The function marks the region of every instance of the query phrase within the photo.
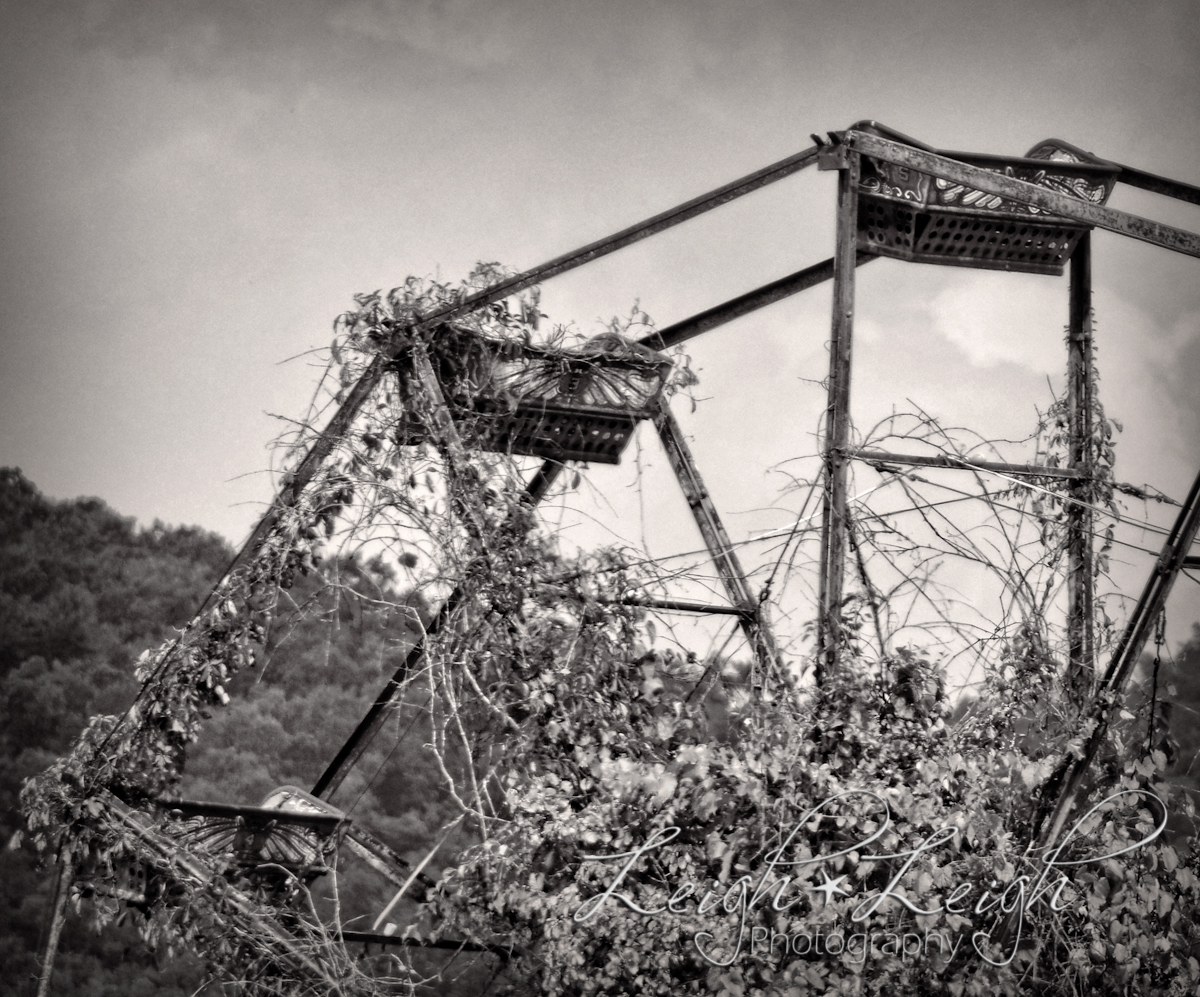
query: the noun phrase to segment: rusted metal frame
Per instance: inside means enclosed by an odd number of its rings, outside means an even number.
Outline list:
[[[837,665],[839,649],[842,640],[841,614],[844,573],[848,471],[849,459],[844,455],[849,442],[851,357],[857,250],[857,213],[860,160],[858,154],[850,153],[838,174],[837,216],[832,315],[823,461],[824,484],[817,619],[817,640],[814,679],[818,686]]]
[[[424,316],[409,329],[399,330],[389,348],[392,358],[410,343],[412,334],[425,332],[520,291],[633,244],[807,168],[817,160],[817,146],[811,147],[571,252],[562,255]],[[371,395],[389,368],[389,357],[379,355],[374,358],[296,467],[285,478],[267,513],[260,519],[227,568],[224,577],[228,577],[250,560],[285,510],[294,505],[339,440],[345,435],[367,398]],[[220,585],[211,592],[196,615],[200,616],[209,607]]]
[[[420,333],[457,318],[658,233],[800,171],[816,162],[817,146],[812,147],[589,244],[551,260],[424,316],[390,344],[392,355],[409,346],[411,333]],[[260,519],[226,570],[225,578],[245,564],[265,539],[283,511],[294,505],[336,444],[342,438],[388,369],[389,358],[381,355],[374,358],[294,470],[286,476],[267,513]],[[216,592],[215,587],[196,616],[206,611]]]
[[[1068,654],[1068,685],[1079,704],[1090,695],[1094,681],[1094,629],[1093,516],[1091,505],[1093,406],[1093,344],[1092,337],[1090,232],[1085,232],[1074,250],[1069,263],[1068,388],[1067,392],[1069,467],[1080,474],[1069,489],[1073,501],[1067,507],[1068,601],[1067,616]]]
[[[667,404],[663,401],[654,417],[654,423],[668,460],[681,488],[732,605],[738,609],[739,623],[752,647],[765,679],[780,678],[780,663],[777,648],[761,603],[753,595],[747,578],[679,426]]]
[[[861,132],[851,130],[845,133],[843,139],[845,147],[854,151],[972,187],[984,192],[1036,207],[1047,213],[1101,228],[1188,255],[1200,257],[1200,235],[1107,207],[1095,204],[999,173],[995,173],[918,149]]]
[[[641,338],[637,342],[654,349],[667,349],[771,304],[831,279],[833,275],[833,259],[831,258],[755,289]],[[871,253],[859,252],[857,262],[859,266],[879,257]]]
[[[1152,174],[1145,171],[1120,164],[1113,163],[1121,170],[1117,177],[1118,182],[1176,199],[1200,205],[1200,187]]]
[[[1036,477],[1050,477],[1071,480],[1084,479],[1085,473],[1071,468],[1051,467],[1042,465],[1022,464],[982,460],[945,455],[907,455],[875,450],[861,449],[847,452],[849,458],[863,461],[967,470],[973,469]]]
[[[1084,718],[1085,722],[1095,725],[1079,756],[1068,755],[1042,789],[1042,803],[1035,821],[1035,833],[1041,845],[1054,842],[1060,834],[1082,784],[1106,735],[1112,712],[1143,650],[1181,569],[1194,560],[1187,554],[1200,528],[1200,474],[1198,474],[1180,511],[1112,657]]]
[[[611,599],[604,598],[597,600],[603,604],[617,604],[665,611],[715,615],[729,615],[742,617],[753,615],[749,610],[733,606],[721,606],[688,601],[630,597],[629,598]]]
[[[216,878],[216,873],[209,865],[173,840],[143,823],[136,812],[107,790],[102,790],[99,795],[124,826],[134,833],[153,854],[176,874],[181,873],[197,885],[206,886]],[[319,979],[331,988],[336,988],[337,982],[304,952],[295,938],[272,918],[264,914],[255,902],[227,884],[222,885],[221,896],[238,914],[255,923],[269,935],[273,943],[294,967]]]
[[[812,147],[597,241],[487,288],[455,305],[435,311],[406,332],[425,331],[667,229],[802,170],[816,162],[817,147]],[[294,470],[286,476],[267,513],[259,520],[225,571],[226,579],[251,559],[285,510],[294,505],[339,440],[346,434],[367,398],[373,393],[389,367],[388,359],[380,354],[373,359]],[[313,794],[333,793],[365,749],[365,742],[384,721],[387,710],[410,668],[423,654],[422,637],[354,733],[319,780]],[[537,503],[563,468],[560,463],[546,461],[526,493]],[[458,602],[459,590],[454,591],[434,621],[440,624]],[[219,588],[219,583],[206,598],[196,616],[207,610]],[[401,337],[407,346],[410,337]]]
[[[391,346],[397,352],[411,345],[411,333],[425,331],[651,236],[802,170],[815,162],[817,149],[812,147],[572,252],[553,259],[422,318]],[[272,529],[283,511],[294,505],[339,440],[345,435],[367,398],[373,393],[389,367],[389,359],[381,355],[374,358],[301,460],[285,480],[267,513],[261,518],[225,572],[226,578],[250,559]],[[312,794],[325,799],[332,795],[362,754],[374,733],[382,726],[407,675],[424,653],[424,635],[391,679],[364,718],[315,785]],[[527,488],[526,495],[536,505],[562,470],[562,463],[546,461]],[[435,633],[464,597],[460,587],[453,592],[425,632]],[[214,596],[211,592],[200,612],[205,610]]]

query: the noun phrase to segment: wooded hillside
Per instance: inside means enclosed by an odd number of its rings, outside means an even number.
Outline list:
[[[233,555],[224,539],[195,527],[138,526],[97,499],[50,502],[17,469],[0,470],[0,826],[7,843],[21,827],[17,796],[23,780],[43,770],[72,744],[90,715],[122,713],[137,693],[132,666],[142,650],[157,644],[190,619]],[[378,565],[339,564],[345,586],[337,606],[312,606],[271,633],[262,667],[238,677],[230,687],[231,703],[214,716],[190,753],[179,794],[186,798],[254,805],[281,783],[311,786],[409,644],[412,629],[356,600],[348,591],[389,592],[391,581]],[[423,856],[432,832],[445,821],[432,767],[420,752],[421,737],[409,738],[393,750],[396,734],[412,721],[412,710],[400,714],[396,729],[364,763],[336,801],[401,851]],[[191,995],[203,977],[196,958],[146,952],[129,922],[97,936],[72,916],[57,961],[52,993],[66,996],[113,997],[141,993]],[[0,996],[33,994],[40,934],[44,931],[52,878],[27,845],[0,854]],[[346,862],[341,884],[344,918],[377,913],[392,891],[375,875]],[[312,593],[301,579],[289,594],[296,606],[305,605]]]

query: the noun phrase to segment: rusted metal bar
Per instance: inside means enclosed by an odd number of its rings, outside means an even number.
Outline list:
[[[749,641],[765,678],[782,678],[777,648],[761,605],[752,593],[747,578],[678,424],[665,402],[655,417],[654,422],[666,454],[731,602],[739,611],[739,622]]]
[[[618,599],[599,599],[602,604],[618,604],[666,611],[715,615],[729,615],[743,617],[754,614],[745,609],[733,606],[721,606],[687,601],[630,597]]]
[[[1091,265],[1090,232],[1084,232],[1070,260],[1068,347],[1068,431],[1069,465],[1080,474],[1071,486],[1071,496],[1077,500],[1067,505],[1068,598],[1067,619],[1068,651],[1068,685],[1077,703],[1082,704],[1091,693],[1094,680],[1094,594],[1091,491],[1092,468],[1093,354],[1091,296]]]
[[[527,484],[522,498],[528,505],[535,506],[540,503],[564,468],[564,463],[546,459]]]
[[[1079,757],[1069,753],[1042,789],[1042,804],[1036,817],[1034,831],[1042,845],[1056,841],[1061,832],[1085,777],[1104,739],[1117,698],[1122,693],[1179,573],[1191,560],[1188,552],[1200,528],[1200,474],[1198,474],[1162,549],[1160,556],[1150,575],[1083,720],[1094,727]]]
[[[1121,164],[1113,163],[1120,168],[1121,172],[1117,177],[1117,182],[1126,184],[1176,199],[1200,205],[1200,187],[1163,177]]]
[[[415,395],[405,374],[401,373],[401,383],[407,396],[406,403],[411,404],[419,397],[423,403],[431,435],[446,464],[448,472],[449,496],[454,510],[461,518],[471,538],[482,550],[484,543],[484,528],[477,509],[462,493],[461,473],[465,465],[465,450],[440,384],[435,373],[424,343],[414,339],[410,344],[411,376],[419,387],[419,395]]]
[[[1172,588],[1180,568],[1196,562],[1188,553],[1200,527],[1200,475],[1198,475],[1165,542],[1159,558],[1102,679],[1100,690],[1112,692],[1121,690],[1139,657]]]
[[[755,289],[641,338],[638,342],[655,349],[667,349],[778,301],[831,279],[833,275],[833,260],[832,258]],[[876,258],[874,254],[859,251],[856,263],[860,266]]]
[[[454,463],[461,464],[463,457],[463,445],[425,347],[419,340],[410,343],[412,370],[420,389],[433,439]]]
[[[438,632],[466,596],[461,584],[450,595],[427,626],[423,635],[408,652],[404,661],[390,679],[358,725],[313,786],[312,795],[330,801],[345,778],[367,749],[375,734],[391,714],[407,678],[423,657],[425,640],[427,636]]]
[[[982,460],[945,455],[907,455],[875,450],[861,449],[847,452],[847,457],[869,462],[936,467],[964,470],[976,469],[1016,475],[1060,478],[1070,480],[1084,479],[1084,473],[1073,468],[1065,468]]]
[[[858,190],[861,159],[852,152],[838,172],[837,217],[832,319],[825,424],[823,508],[817,622],[817,651],[814,672],[815,683],[820,686],[829,672],[836,668],[841,637],[841,612],[844,575],[848,462],[844,454],[849,440],[851,355],[855,286]]]
[[[1200,235],[1070,196],[998,173],[965,164],[939,155],[862,132],[852,130],[844,133],[843,142],[848,149],[962,184],[984,192],[1036,207],[1042,211],[1111,231],[1188,255],[1200,257]]]

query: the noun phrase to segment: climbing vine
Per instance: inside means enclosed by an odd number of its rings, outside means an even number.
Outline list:
[[[364,295],[336,323],[328,367],[309,413],[281,439],[285,482],[320,438],[319,426],[373,371],[383,373],[316,473],[273,510],[268,532],[219,584],[202,612],[181,634],[136,663],[142,690],[125,715],[94,718],[70,753],[26,786],[22,798],[32,841],[74,871],[74,893],[103,924],[132,903],[150,940],[202,951],[214,978],[253,994],[418,992],[428,980],[400,954],[381,976],[354,959],[301,880],[255,880],[228,854],[195,854],[180,840],[178,815],[158,804],[178,783],[187,748],[237,672],[254,667],[273,626],[298,607],[286,595],[299,575],[317,575],[334,594],[342,585],[329,554],[379,557],[397,572],[417,631],[426,625],[416,607],[455,602],[443,625],[425,632],[420,662],[397,678],[400,694],[426,703],[420,734],[471,844],[417,896],[422,914],[401,933],[410,941],[465,942],[504,956],[497,987],[532,986],[547,994],[1049,994],[1198,993],[1200,869],[1194,853],[1164,834],[1162,807],[1186,813],[1164,780],[1164,752],[1142,753],[1132,719],[1111,727],[1077,833],[1053,856],[1029,849],[1037,797],[1054,767],[1086,738],[1065,703],[1060,663],[1045,631],[1046,588],[1032,570],[1055,571],[1055,529],[1040,529],[1035,544],[1003,538],[990,551],[955,534],[953,552],[997,565],[1009,543],[1005,582],[1021,607],[998,633],[975,700],[956,714],[945,690],[945,661],[920,648],[895,613],[905,590],[874,585],[857,546],[862,594],[848,600],[845,659],[821,689],[749,688],[748,667],[716,645],[692,650],[658,637],[643,596],[661,581],[656,563],[613,549],[568,557],[537,517],[527,490],[528,460],[469,445],[520,399],[495,392],[469,349],[460,365],[435,353],[437,335],[465,337],[508,362],[533,357],[528,385],[572,384],[586,365],[617,355],[633,374],[671,394],[696,383],[683,357],[672,367],[641,343],[654,328],[639,308],[586,342],[559,326],[546,335],[533,291],[428,330],[422,320],[504,276],[486,264],[459,286],[412,279],[389,292]],[[859,543],[878,554],[906,541],[884,518],[857,515]],[[431,358],[456,420],[418,382],[422,357]],[[949,440],[933,421],[919,418],[901,431]],[[1036,502],[1038,493],[1015,485],[991,499]],[[870,608],[878,647],[869,653],[863,613]],[[1096,461],[1108,468],[1111,454],[1096,437]],[[1092,500],[1110,501],[1102,481]]]

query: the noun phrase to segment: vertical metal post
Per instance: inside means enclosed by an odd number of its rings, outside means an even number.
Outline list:
[[[1085,232],[1070,259],[1068,350],[1068,411],[1069,467],[1084,473],[1071,484],[1070,496],[1084,502],[1091,502],[1094,448],[1091,443],[1094,387],[1092,329],[1090,234]],[[1091,693],[1094,681],[1094,632],[1093,517],[1091,509],[1072,503],[1067,511],[1068,595],[1067,625],[1068,641],[1068,685],[1077,703],[1083,703]]]
[[[66,904],[73,880],[74,868],[73,858],[64,841],[63,850],[56,870],[55,885],[50,914],[50,922],[41,962],[41,967],[37,990],[37,997],[48,997],[54,964],[66,915]]]
[[[654,421],[667,456],[725,588],[727,596],[734,607],[740,610],[739,622],[753,649],[764,679],[783,679],[777,648],[762,607],[754,596],[733,546],[707,490],[678,424],[664,402],[655,416]]]
[[[861,158],[851,151],[838,172],[837,226],[833,281],[833,303],[827,409],[825,415],[824,486],[815,681],[820,685],[828,673],[836,667],[841,639],[841,613],[845,549],[848,462],[845,452],[849,436],[850,415],[849,410],[852,336],[857,248],[857,200]]]

